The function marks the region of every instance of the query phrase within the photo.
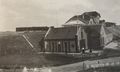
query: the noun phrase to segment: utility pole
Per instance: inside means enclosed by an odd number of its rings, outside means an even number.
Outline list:
[[[77,48],[78,52],[80,52],[79,48],[80,50],[80,43],[79,34],[80,36],[79,29],[79,14],[75,15],[77,16],[77,25],[76,23],[77,27],[77,34],[78,32],[77,37],[77,42],[78,40],[77,44],[78,42],[77,46],[78,44]]]
[[[12,72],[16,72],[17,67],[17,63],[14,67],[14,71]]]

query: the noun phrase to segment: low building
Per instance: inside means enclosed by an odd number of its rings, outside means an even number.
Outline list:
[[[50,28],[46,26],[47,27],[18,27],[16,28],[16,32],[20,32],[33,31],[46,31]]]
[[[77,47],[78,49],[77,44],[77,38],[76,34],[77,32],[77,28],[75,27],[64,27],[58,28],[50,27],[50,28],[47,33],[46,32],[44,43],[45,41],[45,51],[50,52],[67,52],[65,53],[70,52],[77,52],[78,51]]]

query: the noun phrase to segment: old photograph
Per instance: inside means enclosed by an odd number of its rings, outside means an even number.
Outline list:
[[[120,72],[120,1],[118,0],[0,0],[0,72]]]

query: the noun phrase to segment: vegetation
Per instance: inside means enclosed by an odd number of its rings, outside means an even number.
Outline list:
[[[31,42],[35,49],[37,49],[37,51],[41,51],[42,49],[43,47],[44,49],[44,37],[46,33],[46,31],[35,31],[33,32],[26,32],[21,34],[24,35],[25,35],[30,42]]]
[[[39,34],[38,32],[34,33],[31,32],[27,33],[20,33],[22,34],[14,33],[2,33],[0,36],[0,67],[5,68],[9,68],[17,66],[15,65],[20,66],[37,67],[35,66],[39,67],[46,66],[56,66],[68,64],[76,62],[79,62],[84,60],[88,58],[80,58],[67,55],[53,54],[37,54],[37,52],[34,52],[38,49],[36,47],[40,48],[37,45],[35,46],[36,50],[32,49],[30,46],[22,36],[23,34],[29,36],[29,40],[33,42],[31,43],[34,43],[34,46],[39,40],[39,38],[40,40],[42,36],[40,36],[41,34],[44,35],[44,33]],[[38,35],[40,35],[36,37],[35,34]]]
[[[0,67],[4,68],[5,66],[5,68],[14,67],[17,65],[18,66],[20,66],[25,67],[23,66],[32,67],[40,67],[47,66],[45,67],[50,66],[58,66],[62,65],[69,64],[81,61],[83,61],[83,59],[71,57],[63,55],[51,54],[43,54],[37,55],[33,54],[35,55],[10,55],[2,56],[0,59]]]
[[[22,36],[16,33],[17,34],[13,33],[15,34],[10,33],[12,34],[2,34],[2,36],[0,36],[0,56],[8,55],[13,54],[28,54],[33,53],[33,51],[30,46],[25,40]]]

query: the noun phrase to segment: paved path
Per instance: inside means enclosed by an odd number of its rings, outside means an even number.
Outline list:
[[[82,70],[83,70],[83,65],[82,67],[83,63],[81,61],[80,63],[76,63],[67,65],[57,67],[53,67],[52,70],[52,72],[76,72]]]
[[[83,66],[85,64],[86,65],[93,65],[98,63],[99,60],[99,63],[103,63],[114,62],[120,62],[120,57],[114,57],[112,58],[102,59],[90,61],[84,61],[84,63],[83,65],[83,62],[76,63],[67,65],[66,65],[55,67],[50,68],[52,69],[52,72],[76,72],[80,71],[84,69]]]

